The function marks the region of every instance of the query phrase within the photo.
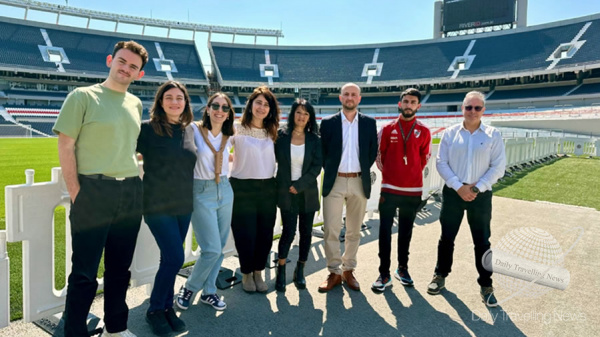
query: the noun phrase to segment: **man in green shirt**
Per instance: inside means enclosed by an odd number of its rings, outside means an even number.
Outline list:
[[[143,67],[148,62],[148,54],[143,46],[133,41],[121,41],[116,44],[112,55],[107,55],[106,64],[110,69],[108,77],[103,83],[76,89],[66,98],[53,130],[58,136],[59,158],[63,175],[71,201],[70,219],[72,242],[72,269],[68,279],[67,297],[64,315],[65,327],[65,336],[89,336],[86,319],[98,287],[96,279],[99,264],[104,250],[104,319],[105,325],[102,337],[136,337],[127,329],[128,309],[125,299],[130,277],[129,268],[131,264],[142,215],[142,188],[135,151],[141,122],[142,104],[138,98],[127,92],[129,85],[144,75]]]

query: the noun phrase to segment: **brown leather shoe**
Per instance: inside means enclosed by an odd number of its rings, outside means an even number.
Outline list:
[[[356,291],[360,291],[360,287],[359,283],[356,279],[353,274],[353,270],[349,270],[347,271],[343,271],[342,276],[342,280],[347,284],[349,288]]]
[[[319,292],[327,292],[334,288],[336,286],[341,284],[342,283],[342,279],[341,275],[333,273],[330,273],[327,279],[318,288]]]

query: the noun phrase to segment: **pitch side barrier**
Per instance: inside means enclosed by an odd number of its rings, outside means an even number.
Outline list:
[[[9,310],[10,306],[10,295],[9,291],[10,277],[9,260],[7,251],[6,234],[6,230],[0,230],[0,328],[8,326],[10,318],[10,314]]]
[[[66,287],[56,290],[54,282],[54,254],[56,242],[54,238],[54,212],[57,207],[65,207],[65,275],[70,274],[71,264],[70,260],[71,254],[70,222],[68,216],[70,209],[70,201],[60,168],[53,168],[50,182],[34,183],[34,170],[26,170],[26,184],[6,186],[5,190],[6,210],[6,231],[0,231],[0,328],[7,326],[9,322],[9,259],[6,248],[6,242],[22,242],[23,271],[23,313],[25,322],[31,322],[63,311],[66,292]],[[562,153],[578,154],[578,143],[584,154],[593,153],[599,155],[600,141],[589,139],[563,139],[547,137],[535,139],[528,138],[506,139],[507,169],[519,163],[528,163]],[[151,285],[158,267],[160,254],[154,238],[146,225],[142,223],[131,268],[131,286]],[[434,166],[439,144],[432,144],[432,156],[423,173],[424,185],[422,197],[424,200],[441,189],[444,183]],[[371,196],[367,203],[367,212],[377,211],[381,182],[381,173],[374,164],[370,173],[372,188]],[[201,249],[192,250],[192,238],[193,232],[190,228],[185,241],[185,262],[197,261]],[[234,242],[231,235],[224,250],[227,257],[235,254]],[[281,234],[280,215],[277,211],[277,220],[274,235]],[[322,212],[317,212],[313,223],[317,224],[323,221]],[[103,286],[102,279],[98,279],[99,289]]]
[[[26,170],[26,183],[21,185],[13,185],[5,187],[6,211],[6,231],[0,231],[0,328],[9,325],[9,282],[8,275],[9,261],[6,250],[6,242],[22,242],[23,267],[23,314],[25,323],[35,321],[63,311],[67,288],[56,289],[54,278],[55,263],[54,253],[57,242],[54,237],[54,214],[57,207],[65,207],[65,235],[64,246],[66,252],[65,275],[69,275],[71,268],[71,243],[69,214],[70,208],[70,200],[60,168],[52,168],[51,181],[34,183],[34,170]],[[154,238],[146,225],[142,222],[131,268],[131,286],[152,285],[155,274],[158,269],[160,253]],[[370,173],[373,193],[368,201],[367,212],[377,211],[381,182],[381,174],[374,164]],[[441,188],[441,178],[436,178],[435,161],[429,161],[425,175],[426,186],[423,193],[424,198],[428,197],[431,191]],[[201,249],[192,250],[192,238],[193,232],[190,228],[185,241],[185,263],[197,260]],[[235,245],[231,235],[225,247],[225,256],[235,255]],[[280,215],[278,211],[274,235],[281,234]],[[315,214],[314,224],[323,223],[322,213]],[[103,279],[98,279],[99,289],[103,289]]]
[[[572,154],[580,156],[582,155],[593,156],[600,156],[600,140],[591,138],[563,138],[560,142],[560,152],[563,154]]]
[[[66,236],[64,242],[66,254],[65,275],[69,275],[71,268],[71,243],[69,214],[70,208],[70,200],[60,168],[53,168],[50,182],[34,183],[34,170],[26,170],[26,183],[22,185],[5,186],[6,208],[6,237],[8,242],[22,242],[23,268],[23,313],[25,322],[31,322],[63,311],[67,287],[56,289],[54,282],[54,254],[56,242],[54,238],[54,212],[57,207],[65,207],[65,227]],[[152,283],[159,264],[160,254],[158,247],[147,225],[142,222],[131,268],[131,283],[133,287]],[[6,326],[8,321],[4,319],[8,316],[8,282],[4,268],[8,269],[8,260],[3,232],[0,236],[0,314],[0,327]],[[185,241],[185,263],[197,260],[200,250],[192,250],[192,230],[190,230]],[[230,237],[224,249],[225,255],[230,257],[235,251],[233,241]],[[98,279],[99,289],[103,288],[103,279]]]

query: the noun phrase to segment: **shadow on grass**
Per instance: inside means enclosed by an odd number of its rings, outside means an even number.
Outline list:
[[[511,186],[516,183],[521,179],[525,177],[529,174],[539,169],[544,167],[549,166],[567,157],[558,157],[553,159],[552,159],[542,163],[522,169],[518,171],[510,172],[513,174],[510,177],[506,176],[500,179],[493,187],[494,192],[496,193],[506,188]]]

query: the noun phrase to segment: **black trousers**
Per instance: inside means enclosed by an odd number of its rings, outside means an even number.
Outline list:
[[[282,232],[278,247],[278,256],[281,260],[287,258],[290,248],[295,236],[296,226],[298,224],[300,237],[299,254],[299,261],[307,261],[311,243],[313,222],[315,212],[305,212],[305,198],[304,193],[299,193],[297,194],[291,194],[291,199],[292,205],[290,210],[285,211],[281,210],[282,224]]]
[[[489,239],[491,235],[490,225],[492,212],[492,191],[487,191],[479,194],[474,201],[467,202],[462,199],[455,190],[444,186],[443,191],[443,199],[440,220],[442,231],[438,246],[438,250],[437,265],[435,269],[436,274],[446,277],[451,271],[453,260],[454,241],[459,230],[465,210],[467,214],[467,219],[469,224],[474,245],[475,265],[479,274],[478,281],[479,285],[487,287],[492,285],[492,272],[487,271],[482,264],[482,256],[490,247]]]
[[[257,179],[243,179],[231,178],[230,181],[234,194],[232,218],[232,231],[240,262],[240,268],[242,273],[246,274],[256,271],[264,270],[273,243],[273,230],[276,218],[276,182],[274,178],[261,180]]]
[[[379,205],[380,220],[379,241],[379,252],[380,262],[379,271],[381,276],[390,276],[391,256],[391,241],[393,221],[398,209],[398,237],[397,241],[398,247],[398,267],[402,267],[407,268],[410,244],[414,221],[416,217],[418,207],[421,202],[421,196],[405,196],[382,192]]]
[[[128,309],[126,302],[126,294],[131,275],[129,270],[132,260],[142,217],[142,181],[137,177],[121,181],[99,180],[87,178],[80,176],[80,191],[71,207],[69,216],[71,224],[72,246],[72,270],[68,280],[65,314],[65,336],[89,336],[86,324],[86,319],[97,290],[98,285],[96,280],[99,264],[104,250],[104,322],[108,332],[119,332],[127,329]]]

